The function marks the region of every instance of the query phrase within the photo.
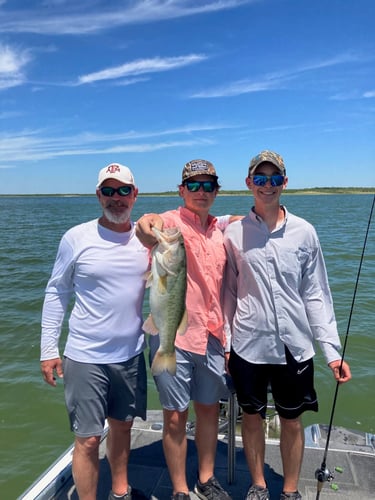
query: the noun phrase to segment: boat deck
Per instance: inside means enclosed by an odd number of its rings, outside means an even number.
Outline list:
[[[330,439],[331,444],[327,458],[327,466],[335,476],[332,483],[324,482],[320,496],[321,500],[342,500],[354,498],[358,500],[369,500],[375,498],[375,468],[374,435],[333,427]],[[158,411],[150,411],[146,422],[136,418],[132,432],[132,449],[129,466],[129,480],[133,490],[133,500],[169,500],[172,492],[171,484],[162,449],[162,414]],[[222,485],[231,495],[234,500],[244,499],[250,482],[250,478],[243,451],[241,439],[237,434],[233,440],[230,433],[219,434],[215,474]],[[299,489],[304,500],[316,500],[317,482],[314,472],[321,467],[326,440],[326,427],[317,425],[306,428],[306,446],[301,474]],[[47,499],[63,500],[68,499],[74,500],[78,499],[71,476],[70,462],[72,447],[64,456],[68,463],[57,476],[52,491],[50,482],[49,491],[36,494],[31,487],[20,499],[26,500]],[[271,500],[278,500],[282,487],[282,470],[278,439],[267,439],[265,469]],[[109,465],[105,456],[105,436],[101,444],[100,479],[98,490],[98,500],[107,500],[111,484]],[[188,433],[188,450],[187,467],[188,483],[192,491],[195,483],[197,468],[197,459],[192,428]],[[195,494],[191,493],[192,500],[198,499]],[[341,472],[334,471],[337,466]]]

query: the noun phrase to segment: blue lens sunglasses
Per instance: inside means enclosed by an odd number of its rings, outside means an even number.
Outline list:
[[[277,187],[282,185],[284,181],[285,177],[285,176],[277,174],[271,175],[256,174],[251,176],[253,183],[257,186],[265,186],[268,181],[270,181],[272,187]]]

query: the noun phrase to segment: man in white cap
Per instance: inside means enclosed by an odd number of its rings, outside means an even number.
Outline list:
[[[129,168],[117,163],[112,163],[99,172],[96,194],[103,211],[100,218],[76,226],[67,231],[61,239],[54,267],[46,288],[42,317],[41,354],[41,369],[45,382],[56,387],[55,376],[64,377],[65,399],[71,427],[75,435],[73,458],[73,477],[80,500],[96,500],[99,466],[98,450],[105,420],[108,420],[107,456],[112,474],[112,488],[108,499],[131,500],[131,488],[128,482],[127,468],[130,449],[130,435],[133,419],[137,416],[146,419],[147,378],[143,351],[145,344],[142,328],[142,307],[145,285],[145,274],[149,266],[148,252],[136,237],[134,224],[130,218],[138,192],[133,175]],[[74,296],[74,305],[70,315],[68,335],[62,360],[59,353],[58,344],[64,317],[72,296]]]
[[[314,344],[318,342],[336,381],[342,383],[351,379],[350,368],[340,357],[340,344],[325,265],[318,237],[312,225],[287,211],[286,207],[280,204],[280,197],[288,182],[284,161],[279,154],[265,149],[251,160],[245,183],[254,196],[254,205],[247,216],[227,228],[224,238],[228,261],[224,287],[224,310],[226,333],[232,340],[229,367],[242,411],[242,432],[244,448],[252,480],[246,500],[269,500],[270,496],[264,474],[265,443],[263,422],[267,407],[267,393],[270,386],[281,425],[280,446],[284,477],[283,489],[279,500],[298,500],[302,498],[298,490],[298,484],[304,449],[304,432],[300,414],[307,410],[318,411],[318,406],[313,377]]]

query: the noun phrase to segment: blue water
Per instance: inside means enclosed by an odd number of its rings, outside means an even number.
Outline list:
[[[81,197],[0,197],[1,218],[0,223],[0,253],[1,257],[0,276],[0,305],[1,311],[0,340],[0,410],[1,427],[0,468],[1,499],[14,499],[53,461],[71,444],[73,438],[69,430],[64,404],[61,384],[55,389],[43,383],[39,369],[39,352],[40,318],[44,289],[52,267],[60,237],[70,226],[100,216],[100,208],[95,196]],[[315,225],[320,238],[326,260],[340,334],[344,342],[347,333],[346,359],[351,365],[354,380],[340,388],[334,416],[334,424],[375,432],[375,405],[373,391],[375,379],[375,292],[375,253],[374,220],[371,224],[352,312],[353,297],[373,196],[369,195],[283,195],[283,201],[290,211],[305,218]],[[336,385],[319,352],[316,358],[316,383],[320,406],[319,414],[306,414],[304,421],[306,425],[315,422],[328,423]],[[139,197],[133,213],[135,219],[146,212],[161,212],[181,204],[179,197]],[[219,196],[213,208],[213,214],[246,213],[252,205],[252,196]],[[149,407],[158,408],[158,400],[151,377],[149,383]]]

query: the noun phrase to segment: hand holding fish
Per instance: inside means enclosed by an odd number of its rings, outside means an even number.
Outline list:
[[[152,248],[158,241],[154,231],[151,229],[154,227],[159,230],[162,230],[163,226],[163,219],[157,214],[146,214],[140,218],[137,222],[136,227],[136,234],[141,243],[148,248]]]

